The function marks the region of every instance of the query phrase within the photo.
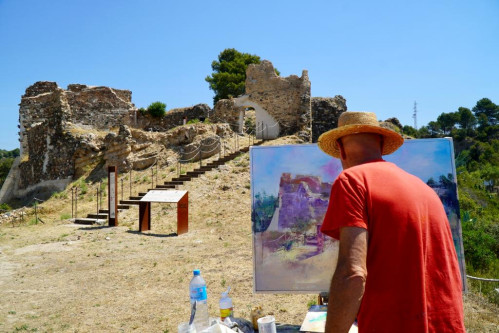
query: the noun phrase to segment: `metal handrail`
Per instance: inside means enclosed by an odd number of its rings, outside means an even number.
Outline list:
[[[466,277],[472,279],[481,281],[494,282],[499,282],[499,279],[492,279],[476,277],[468,275],[466,275]]]

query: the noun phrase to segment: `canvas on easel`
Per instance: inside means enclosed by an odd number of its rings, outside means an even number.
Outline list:
[[[280,292],[317,293],[328,290],[330,282],[336,263],[339,245],[337,241],[322,234],[320,229],[329,201],[329,195],[333,182],[342,170],[340,161],[325,154],[315,144],[271,146],[252,147],[250,152],[251,168],[253,257],[254,261],[254,292],[276,293]],[[402,147],[393,154],[384,156],[385,160],[392,162],[408,172],[417,176],[434,189],[442,201],[448,217],[463,279],[463,289],[465,289],[465,271],[461,229],[457,196],[457,187],[452,138],[428,139],[406,140]]]

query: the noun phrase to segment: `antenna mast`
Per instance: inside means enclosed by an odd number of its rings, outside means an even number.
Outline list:
[[[412,116],[414,120],[414,128],[417,130],[418,129],[417,124],[417,104],[415,100],[414,105],[414,109],[413,116]]]

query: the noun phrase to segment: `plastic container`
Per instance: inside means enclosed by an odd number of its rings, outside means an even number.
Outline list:
[[[193,272],[193,277],[190,282],[189,288],[190,292],[190,299],[191,307],[192,311],[195,311],[193,323],[195,327],[197,332],[201,332],[201,331],[209,326],[209,318],[207,302],[207,293],[206,284],[205,280],[201,277],[200,270],[196,269]],[[196,304],[194,308],[194,303]]]
[[[220,311],[220,317],[221,321],[224,321],[226,317],[232,318],[233,316],[233,306],[232,299],[228,296],[229,290],[230,292],[230,287],[229,287],[226,292],[223,292],[220,299],[219,303]]]
[[[276,333],[276,329],[275,318],[272,316],[268,315],[257,320],[259,333]]]

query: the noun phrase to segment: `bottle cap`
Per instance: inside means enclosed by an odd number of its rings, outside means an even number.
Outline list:
[[[199,269],[195,269],[194,271],[193,269],[193,275],[196,276],[200,275],[200,270]]]

